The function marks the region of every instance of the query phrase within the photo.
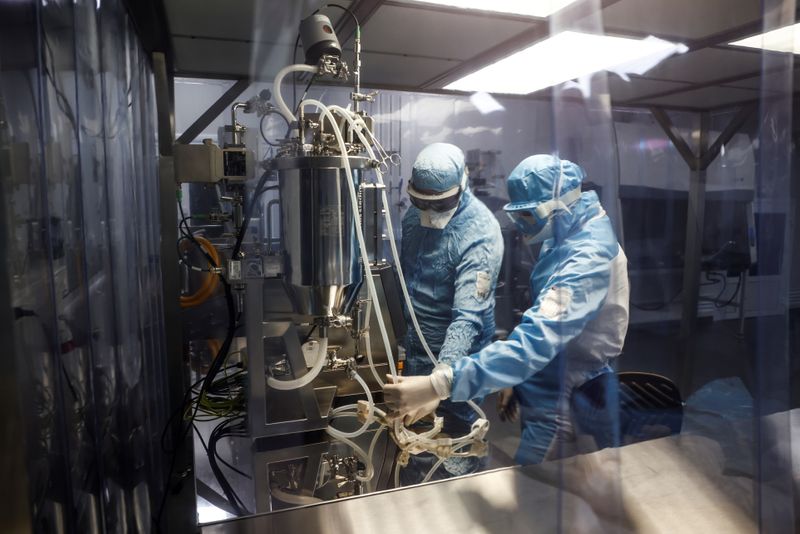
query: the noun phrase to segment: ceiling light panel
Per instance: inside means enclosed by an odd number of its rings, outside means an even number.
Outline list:
[[[762,49],[779,52],[786,52],[796,54],[800,54],[800,23],[794,25],[784,27],[762,34],[757,35],[729,43],[730,45],[737,46]]]
[[[464,9],[488,11],[513,14],[536,17],[545,18],[571,4],[578,0],[413,0],[414,3],[422,3],[439,5]]]
[[[444,89],[472,92],[480,91],[490,93],[527,94],[574,79],[583,79],[599,71],[610,70],[624,76],[628,73],[641,74],[670,55],[686,51],[686,46],[655,38],[635,39],[565,31],[487,66],[448,85]]]

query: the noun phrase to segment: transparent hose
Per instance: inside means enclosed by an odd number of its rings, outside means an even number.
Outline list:
[[[327,360],[328,339],[326,337],[319,339],[319,346],[317,358],[311,370],[307,373],[299,378],[285,381],[277,379],[273,377],[267,377],[267,384],[274,389],[281,390],[290,390],[300,388],[310,383],[319,375]]]
[[[363,338],[365,345],[366,354],[369,366],[374,378],[381,387],[384,383],[376,369],[373,361],[370,340],[369,333],[365,331]]]
[[[383,210],[390,247],[397,271],[399,280],[406,305],[417,335],[429,359],[435,367],[438,362],[431,350],[422,332],[415,313],[405,281],[398,252],[394,238],[394,230],[389,209]],[[359,117],[355,119],[345,110],[338,106],[331,106],[331,110],[339,112],[347,117],[351,127],[356,133],[366,148],[371,158],[375,159],[369,140],[362,134],[362,129],[369,132],[363,120]],[[375,171],[379,184],[383,186],[381,190],[383,207],[389,206],[388,198],[382,174],[377,168]],[[468,404],[482,419],[486,419],[486,415],[478,405],[470,400]]]
[[[284,77],[288,74],[294,72],[306,72],[315,74],[318,73],[318,67],[304,64],[297,64],[287,66],[280,70],[274,79],[273,88],[273,95],[279,112],[287,121],[290,125],[297,120],[293,113],[282,98],[281,85]]]
[[[424,478],[423,477],[422,483],[428,482],[437,469],[441,466],[448,457],[441,457],[437,462],[428,472]],[[464,443],[452,449],[451,454],[464,447],[469,443]]]
[[[381,426],[377,430],[371,441],[368,451],[364,459],[366,467],[364,476],[358,479],[364,481],[370,481],[374,476],[374,467],[372,461],[375,446],[385,427]],[[336,408],[331,411],[331,418],[340,417],[358,417],[358,413],[350,410],[358,410],[358,404],[351,404]],[[327,432],[331,436],[355,448],[356,446],[346,437],[341,437],[339,432],[329,425]],[[376,407],[374,410],[379,416],[385,417],[386,413]]]
[[[323,502],[323,500],[309,495],[298,495],[289,493],[277,488],[271,488],[270,493],[271,495],[288,504],[297,505],[303,505],[314,504]]]
[[[371,491],[373,490],[372,479],[374,476],[374,469],[372,461],[373,456],[375,447],[379,439],[385,428],[386,427],[381,426],[375,433],[373,437],[368,450],[368,454],[369,462],[367,465],[367,470],[365,470],[365,478],[368,474],[368,490]]]
[[[374,404],[372,395],[365,381],[356,373],[353,377],[363,388],[368,400],[368,410],[367,415],[363,424],[360,428],[352,432],[344,432],[330,426],[328,428],[328,433],[333,437],[338,439],[345,438],[352,438],[357,437],[364,433],[374,421],[373,413],[374,409]],[[331,414],[332,418],[342,413],[335,410]]]
[[[400,470],[401,466],[400,466],[399,462],[396,461],[395,465],[394,474],[394,487],[397,488],[401,487],[399,475],[400,475]]]

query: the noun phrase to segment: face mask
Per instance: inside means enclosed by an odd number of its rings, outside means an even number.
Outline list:
[[[444,229],[454,215],[457,209],[457,205],[455,208],[444,212],[439,212],[432,210],[420,210],[420,225],[425,228],[440,229]]]
[[[523,235],[523,241],[528,245],[532,245],[541,243],[547,239],[553,237],[553,222],[551,217],[547,222],[540,231],[534,234],[527,234]]]

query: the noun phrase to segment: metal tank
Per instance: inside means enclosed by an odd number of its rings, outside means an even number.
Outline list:
[[[355,226],[346,174],[341,156],[300,156],[276,158],[274,168],[278,171],[281,204],[282,237],[285,277],[296,312],[304,315],[329,316],[344,313],[343,307],[351,285],[360,282],[361,274]],[[358,189],[363,170],[367,165],[369,159],[362,157],[349,157],[354,185]]]

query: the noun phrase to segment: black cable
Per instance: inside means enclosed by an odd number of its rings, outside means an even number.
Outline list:
[[[195,419],[203,397],[213,383],[216,376],[222,368],[227,358],[234,337],[236,322],[234,302],[230,285],[220,273],[220,280],[224,287],[229,319],[226,337],[210,367],[209,371],[203,379],[197,402],[189,419],[189,423],[181,434],[179,443],[185,441]],[[171,486],[170,482],[180,448],[176,446],[173,450],[167,477],[167,483],[160,503],[155,521],[156,527],[159,531],[168,494]]]
[[[259,125],[259,131],[262,138],[270,147],[278,147],[281,145],[278,143],[274,143],[269,140],[264,133],[263,128],[264,122],[266,118],[270,115],[276,114],[282,118],[283,118],[287,125],[288,130],[291,131],[291,125],[286,117],[282,114],[275,111],[269,111],[261,117]]]
[[[203,437],[200,431],[194,422],[192,422],[192,426],[200,441],[201,445],[206,453],[206,454],[210,453],[207,445],[203,438]]]
[[[725,282],[724,278],[717,273],[706,271],[705,276],[706,282],[699,284],[702,286],[711,286],[716,285],[722,282],[723,283]],[[712,275],[714,276],[712,279]]]
[[[233,466],[224,459],[215,448],[214,453],[217,459],[224,465],[238,474],[248,479],[251,479],[251,476],[247,474]],[[224,427],[217,435],[217,440],[223,437],[247,437],[246,432],[227,432]],[[232,418],[227,421],[230,421],[237,418]],[[244,421],[242,418],[242,422]]]
[[[723,284],[722,288],[718,294],[713,300],[714,300],[715,304],[719,301],[726,290],[727,288],[727,276],[723,275],[720,278]]]
[[[44,69],[46,76],[52,84],[56,94],[56,101],[59,108],[71,124],[74,130],[76,127],[75,117],[68,99],[60,87],[55,77],[49,68],[46,61],[44,63]],[[51,67],[55,68],[55,57],[51,46],[46,36],[46,32],[42,33],[46,51],[49,56],[49,62]]]
[[[297,77],[297,72],[293,72],[292,75],[293,101],[293,109],[296,109],[298,104],[297,97],[297,83],[296,85]],[[296,54],[300,43],[300,33],[298,32],[293,51],[292,65],[297,64]],[[312,15],[318,12],[320,10],[316,10]]]
[[[245,211],[244,218],[242,225],[234,246],[231,258],[234,260],[238,260],[241,247],[251,216],[257,200],[260,195],[269,190],[273,190],[278,188],[277,184],[276,186],[263,187],[270,174],[268,170],[267,172],[263,173],[255,189],[250,202]]]
[[[673,297],[666,301],[657,304],[651,305],[639,304],[631,301],[631,306],[643,311],[657,311],[662,309],[676,300],[682,293],[682,289],[680,289]]]
[[[208,446],[208,457],[210,466],[219,484],[238,516],[250,514],[249,513],[241,500],[232,487],[217,463],[217,458],[218,454],[216,447],[218,440],[226,435],[223,431],[233,421],[239,419],[243,421],[243,417],[236,417],[224,421],[215,427],[210,436]]]
[[[317,75],[315,74],[311,76],[311,77],[304,90],[304,92],[300,100],[301,104],[305,99],[311,86],[317,79]],[[294,109],[295,116],[299,116],[299,104],[295,104],[295,111]]]
[[[194,216],[185,216],[182,204],[179,200],[178,202],[178,206],[181,217],[178,227],[182,235],[182,238],[178,240],[178,247],[179,247],[181,239],[187,239],[197,247],[204,256],[210,265],[215,268],[219,267],[210,255],[195,238],[189,226],[187,221],[191,219]],[[181,257],[180,248],[178,248],[178,256]]]
[[[195,388],[204,380],[204,376],[189,386],[180,405],[176,409],[170,416],[162,432],[160,440],[162,451],[168,454],[174,452],[167,449],[165,444],[167,432],[171,426],[173,419],[186,411],[187,406],[189,406],[192,399],[191,394]],[[220,371],[224,371],[235,368],[241,368],[242,364],[238,363],[225,367]]]
[[[352,10],[339,4],[329,3],[322,7],[334,7],[342,10],[349,14],[352,18],[357,28],[361,27],[358,19]]]
[[[315,330],[316,330],[317,326],[318,325],[314,324],[305,337],[301,343],[301,345],[306,343],[311,337]]]
[[[742,280],[743,276],[740,274],[737,281],[737,285],[733,293],[728,301],[724,303],[715,302],[715,306],[718,308],[723,308],[732,305],[734,300],[738,295],[741,288]]]

